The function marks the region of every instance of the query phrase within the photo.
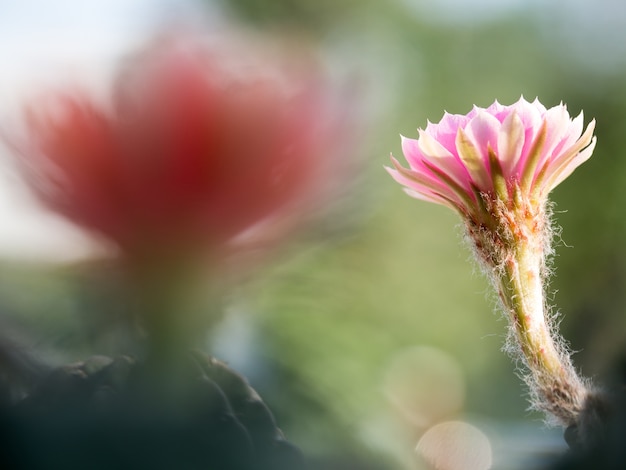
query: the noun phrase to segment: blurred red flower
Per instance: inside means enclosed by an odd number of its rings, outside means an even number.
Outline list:
[[[86,93],[72,89],[52,92],[28,104],[26,111],[26,136],[16,144],[29,182],[45,205],[79,225],[105,236],[129,255],[158,255],[159,250],[207,248],[217,251],[239,234],[287,208],[294,211],[323,174],[323,163],[337,134],[327,88],[309,61],[262,50],[254,45],[213,44],[190,37],[169,36],[154,43],[121,67],[115,79],[110,103],[102,103]]]

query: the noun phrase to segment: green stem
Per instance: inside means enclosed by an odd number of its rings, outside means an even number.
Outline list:
[[[198,303],[199,279],[203,279],[196,270],[194,263],[183,258],[171,260],[165,258],[147,262],[141,260],[133,265],[130,282],[135,300],[136,315],[141,328],[145,333],[146,356],[151,360],[167,361],[171,358],[176,358],[199,346],[206,335],[212,320],[212,312],[205,311],[211,306],[201,302],[211,297],[208,292],[202,292],[202,301]]]
[[[543,260],[543,247],[520,243],[516,245],[505,261],[499,280],[500,297],[509,316],[514,333],[530,373],[528,380],[537,407],[549,413],[565,426],[574,424],[588,392],[572,365],[568,355],[561,349],[558,337],[550,328],[546,318],[542,276]]]

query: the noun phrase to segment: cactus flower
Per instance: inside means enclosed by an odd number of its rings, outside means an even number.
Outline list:
[[[567,351],[549,323],[549,311],[545,301],[544,285],[546,274],[546,259],[551,253],[551,226],[547,194],[590,157],[595,145],[593,120],[583,133],[583,114],[571,119],[563,103],[547,110],[537,99],[531,103],[522,98],[508,107],[495,102],[487,108],[476,107],[466,115],[445,114],[439,124],[428,123],[425,130],[419,130],[419,139],[402,138],[402,149],[410,168],[405,168],[392,156],[393,168],[387,168],[391,175],[411,196],[450,207],[461,215],[477,256],[491,277],[511,326],[510,349],[518,351],[528,369],[527,380],[534,406],[566,426],[574,424],[589,393],[588,386],[576,374]]]
[[[591,122],[583,134],[583,114],[571,120],[565,105],[561,104],[548,110],[536,99],[532,104],[522,98],[516,103],[507,107],[495,102],[486,109],[476,107],[466,115],[445,114],[439,124],[428,123],[425,130],[419,130],[419,140],[402,137],[402,150],[409,164],[408,169],[402,167],[396,160],[392,159],[395,169],[389,170],[393,177],[407,188],[407,192],[414,197],[450,206],[465,215],[479,216],[484,195],[496,197],[504,202],[524,196],[540,203],[545,200],[549,192],[567,177],[578,166],[590,157],[595,145],[593,134],[595,122]]]
[[[331,144],[329,125],[335,117],[331,115],[327,91],[306,60],[294,60],[254,44],[225,43],[216,45],[186,36],[170,36],[157,41],[119,68],[110,95],[104,102],[76,88],[48,92],[26,106],[25,137],[13,139],[30,184],[43,203],[71,221],[113,242],[127,256],[159,256],[164,252],[185,248],[196,256],[199,251],[219,251],[236,236],[295,203],[311,189]]]
[[[242,248],[240,239],[258,232],[270,232],[270,243],[275,244],[304,211],[319,200],[321,191],[327,188],[326,171],[338,141],[339,130],[348,127],[332,101],[335,93],[314,62],[294,53],[294,48],[274,47],[264,41],[225,37],[210,42],[204,37],[177,33],[160,35],[145,48],[122,63],[104,100],[75,87],[49,91],[27,103],[22,135],[3,135],[16,151],[17,161],[33,191],[48,208],[117,247],[125,276],[133,286],[140,323],[152,339],[156,349],[173,350],[170,344],[177,345],[203,333],[212,321],[197,308],[189,308],[189,317],[180,313],[183,297],[196,283],[204,296],[210,290],[196,275],[208,265],[216,285],[224,278],[222,260]]]

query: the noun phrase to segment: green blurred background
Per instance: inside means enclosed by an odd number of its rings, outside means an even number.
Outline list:
[[[598,143],[594,156],[553,192],[555,222],[563,229],[557,243],[550,297],[561,313],[560,330],[576,352],[573,360],[585,376],[603,379],[626,347],[626,301],[625,204],[626,163],[621,146],[626,124],[626,9],[619,1],[516,2],[409,0],[234,0],[218,3],[205,1],[201,8],[268,33],[294,35],[318,46],[332,73],[354,90],[360,123],[356,138],[359,169],[354,171],[345,194],[326,218],[282,252],[280,258],[232,293],[225,320],[209,342],[215,353],[245,374],[268,402],[288,437],[328,469],[422,469],[413,449],[425,430],[440,420],[459,419],[473,423],[491,439],[496,468],[518,468],[515,461],[560,447],[559,432],[545,431],[539,414],[528,411],[524,388],[509,357],[502,350],[507,324],[494,310],[495,298],[472,258],[457,216],[447,209],[408,198],[384,170],[390,152],[401,157],[399,134],[416,137],[416,128],[439,120],[444,112],[467,113],[473,104],[485,107],[497,99],[504,104],[537,97],[548,107],[564,102],[573,116],[584,110],[586,122],[596,117]],[[110,316],[119,310],[101,279],[72,268],[47,267],[8,260],[1,274],[0,295],[4,316],[29,346],[56,361],[75,359],[99,352],[114,352],[123,342],[103,324],[84,318],[96,310]],[[415,404],[403,388],[415,389]],[[509,460],[497,456],[508,451]]]

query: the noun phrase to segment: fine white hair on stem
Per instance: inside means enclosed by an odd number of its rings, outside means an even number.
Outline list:
[[[552,214],[553,206],[547,200],[535,201],[524,200],[515,206],[510,206],[488,194],[481,194],[490,219],[476,220],[466,216],[465,239],[470,242],[481,270],[490,281],[493,293],[497,295],[497,308],[508,321],[508,329],[503,349],[514,361],[517,373],[527,385],[532,409],[545,412],[548,423],[568,426],[575,423],[589,392],[589,383],[580,379],[571,361],[569,347],[558,333],[559,316],[557,310],[550,307],[546,301],[549,276],[554,273],[551,265],[554,255],[551,239],[561,231],[553,225]]]

